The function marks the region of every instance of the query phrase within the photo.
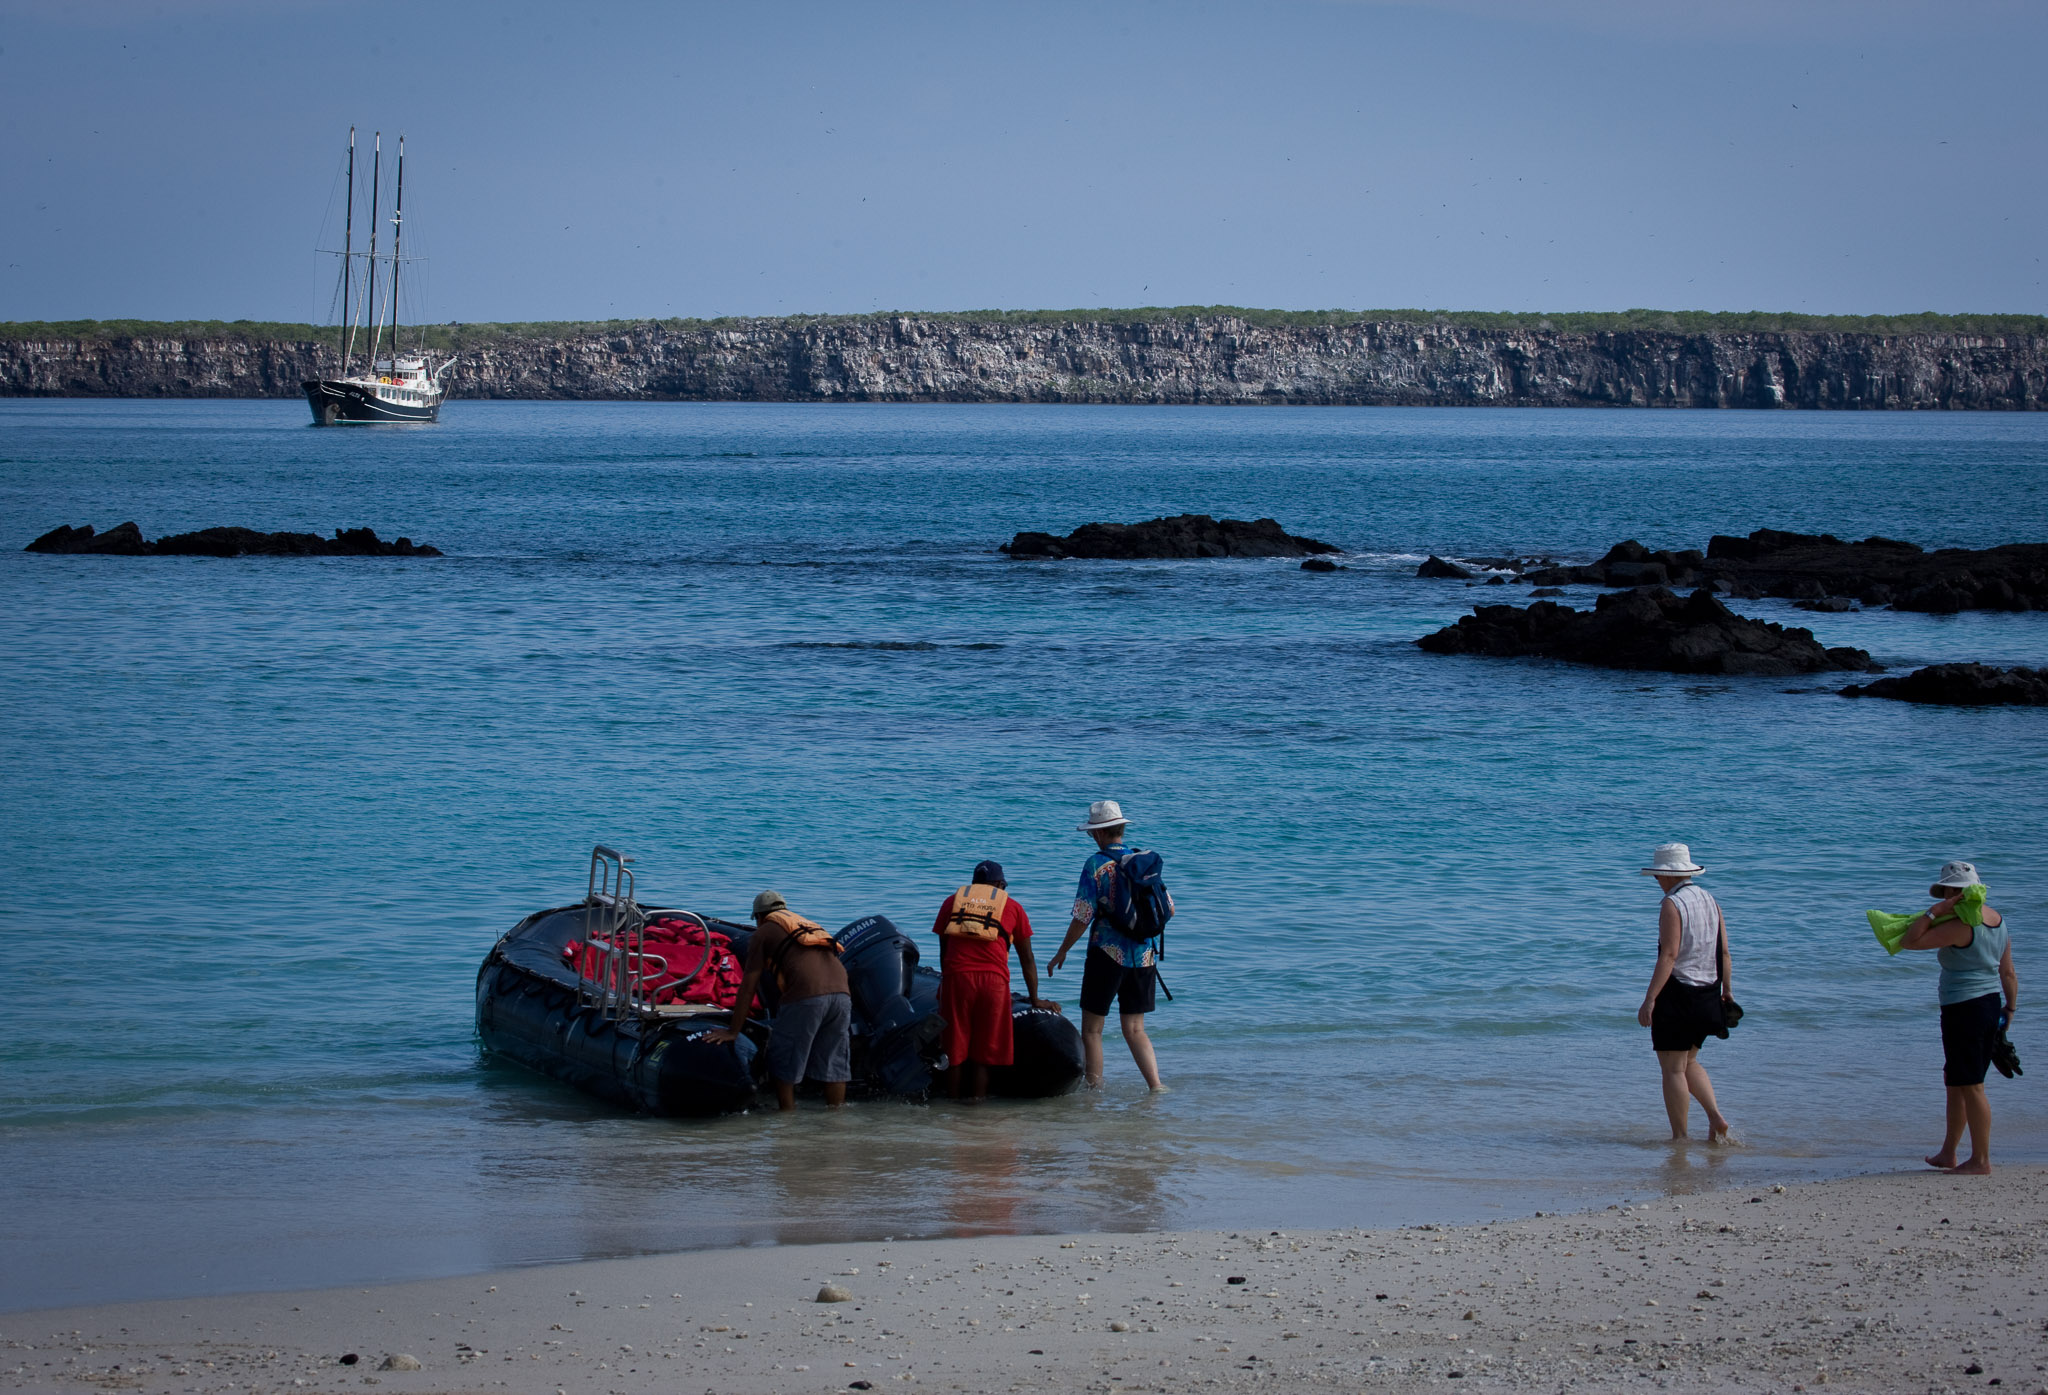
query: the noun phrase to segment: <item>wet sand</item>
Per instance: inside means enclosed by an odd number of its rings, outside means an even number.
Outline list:
[[[1460,1227],[983,1238],[744,1249],[572,1264],[383,1287],[128,1304],[0,1315],[0,1390],[226,1392],[323,1390],[609,1392],[823,1392],[916,1386],[961,1391],[1617,1388],[2039,1391],[2047,1387],[2048,1167],[2013,1167],[1984,1180],[1920,1172],[1664,1198],[1636,1206]],[[816,1302],[824,1284],[843,1286],[847,1302]],[[420,1369],[384,1369],[386,1358],[403,1355]]]

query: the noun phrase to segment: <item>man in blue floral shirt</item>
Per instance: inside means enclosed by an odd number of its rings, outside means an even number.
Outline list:
[[[1145,1026],[1145,1015],[1154,1009],[1156,988],[1155,944],[1122,935],[1096,913],[1118,859],[1130,851],[1122,842],[1127,823],[1116,800],[1100,800],[1091,805],[1087,820],[1076,829],[1093,835],[1099,850],[1088,858],[1081,873],[1071,920],[1062,946],[1049,962],[1048,973],[1057,972],[1084,931],[1093,926],[1084,963],[1080,997],[1086,1080],[1091,1088],[1100,1088],[1104,1075],[1103,1030],[1113,1002],[1119,1011],[1122,1032],[1147,1086],[1156,1091],[1164,1088]]]

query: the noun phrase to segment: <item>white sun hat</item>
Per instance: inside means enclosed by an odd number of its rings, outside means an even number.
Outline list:
[[[1107,828],[1126,825],[1128,821],[1123,815],[1119,804],[1113,800],[1102,800],[1092,803],[1089,809],[1086,822],[1076,826],[1077,830],[1092,832]]]
[[[1640,869],[1643,875],[1680,877],[1696,875],[1704,872],[1705,868],[1693,862],[1688,845],[1681,843],[1667,843],[1654,848],[1652,865]]]
[[[1973,863],[1961,860],[1946,862],[1942,867],[1934,885],[1960,889],[1979,884],[1981,880]]]

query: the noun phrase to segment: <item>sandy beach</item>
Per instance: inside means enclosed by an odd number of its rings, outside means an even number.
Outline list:
[[[236,1296],[17,1313],[0,1318],[0,1389],[255,1392],[386,1387],[394,1391],[815,1392],[920,1386],[959,1391],[1260,1389],[1569,1388],[1945,1390],[2048,1387],[2044,1253],[2048,1168],[2014,1167],[1982,1180],[1912,1172],[1662,1198],[1631,1206],[1462,1227],[977,1238],[740,1249],[564,1265],[374,1288]],[[823,1286],[840,1286],[847,1301],[818,1302]]]

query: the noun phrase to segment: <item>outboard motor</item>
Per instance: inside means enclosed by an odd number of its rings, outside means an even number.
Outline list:
[[[857,919],[838,932],[851,993],[856,1032],[866,1038],[866,1072],[878,1087],[896,1095],[919,1095],[930,1089],[931,1073],[924,1054],[941,1032],[941,1022],[930,1006],[912,1001],[918,978],[919,949],[888,918],[877,915]]]

